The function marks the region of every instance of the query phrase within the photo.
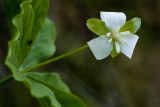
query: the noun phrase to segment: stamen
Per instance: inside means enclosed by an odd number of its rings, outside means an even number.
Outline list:
[[[120,28],[120,26],[117,26],[116,30],[115,28],[115,32],[119,32]]]
[[[114,34],[114,37],[117,39],[119,39],[120,35],[118,34]]]
[[[112,42],[112,38],[108,40],[110,42],[108,43]]]
[[[110,37],[111,35],[111,33],[107,33],[107,37]]]
[[[119,38],[119,41],[125,43],[127,43],[127,40],[123,39],[124,38]]]
[[[130,34],[130,31],[126,31],[124,32],[120,32],[120,34],[121,36]]]

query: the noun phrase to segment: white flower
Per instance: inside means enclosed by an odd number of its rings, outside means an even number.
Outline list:
[[[124,54],[128,57],[131,58],[134,49],[136,44],[139,37],[132,32],[128,30],[129,31],[121,31],[126,22],[126,15],[124,13],[120,12],[102,12],[100,13],[101,17],[101,19],[104,23],[105,21],[105,26],[108,30],[109,31],[105,34],[88,42],[87,43],[97,60],[100,60],[105,58],[110,55],[112,51],[114,46],[115,46],[116,52],[118,53],[122,52]],[[138,30],[139,28],[135,29]],[[93,27],[92,25],[91,27]]]

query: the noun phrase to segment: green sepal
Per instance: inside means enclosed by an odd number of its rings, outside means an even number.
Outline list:
[[[101,21],[103,20],[96,19],[88,19],[87,22],[87,26],[91,31],[100,36],[102,35],[106,35],[109,31],[105,25],[105,22]]]
[[[141,19],[139,18],[134,18],[126,22],[124,26],[120,29],[120,32],[130,31],[130,33],[136,33],[140,27],[141,25]]]
[[[112,58],[114,58],[122,52],[117,53],[119,52],[116,51],[116,47],[114,42],[113,46],[113,50],[112,48],[111,54]]]

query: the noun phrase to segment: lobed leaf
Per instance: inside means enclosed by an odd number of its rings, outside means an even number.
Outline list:
[[[35,41],[33,39],[33,44],[30,43],[32,37],[37,35],[32,35],[32,31],[34,24],[34,11],[30,2],[28,1],[24,1],[26,2],[22,2],[20,6],[21,8],[21,13],[17,15],[13,18],[13,24],[16,29],[15,34],[13,37],[13,38],[9,43],[9,51],[8,55],[6,59],[6,66],[7,64],[10,68],[13,74],[14,79],[18,81],[22,82],[25,84],[30,88],[31,92],[32,95],[37,98],[46,98],[50,100],[51,104],[51,106],[60,107],[60,105],[58,101],[56,99],[53,92],[47,87],[36,81],[25,77],[21,72],[22,71],[28,67],[32,66],[47,58],[53,54],[55,50],[55,46],[54,46],[53,42],[55,38],[54,28],[52,23],[47,18],[46,20],[42,29],[42,30]],[[44,23],[42,22],[41,22],[42,24]],[[38,27],[37,27],[38,29],[40,28]],[[47,46],[47,50],[46,48]]]
[[[70,89],[68,87],[61,79],[58,73],[45,73],[31,72],[27,72],[29,73],[25,73],[25,76],[34,78],[34,79],[43,81],[49,83],[49,84],[53,84],[57,87],[65,91],[70,93]]]
[[[31,41],[31,38],[32,34],[31,36],[34,20],[34,11],[30,3],[31,2],[25,1],[27,2],[23,2],[20,6],[22,10],[20,14],[16,15],[13,19],[13,23],[15,30],[15,35],[13,35],[13,39],[10,41],[9,42],[9,48],[7,57],[5,63],[6,61],[6,63],[13,71],[15,70],[11,68],[15,68],[19,69],[21,66],[27,54],[28,54],[31,47],[30,45],[29,47],[29,41]]]
[[[50,74],[46,73],[42,74],[37,73],[29,74],[33,76],[31,77],[25,75],[28,73],[23,74],[22,72],[26,69],[35,65],[54,54],[55,50],[55,43],[54,45],[55,37],[55,29],[53,24],[50,20],[46,18],[46,14],[48,9],[48,0],[4,0],[6,11],[8,17],[10,29],[11,29],[12,39],[9,43],[9,47],[8,54],[5,61],[6,65],[10,68],[13,74],[14,79],[20,82],[23,82],[31,91],[32,96],[33,96],[38,99],[39,99],[41,106],[48,107],[60,107],[63,105],[67,107],[67,105],[71,105],[80,104],[77,106],[82,107],[84,107],[82,101],[78,98],[69,93],[70,91],[68,87],[64,84],[58,75],[59,74]],[[18,7],[20,4],[20,8]],[[50,85],[53,84],[54,86]]]
[[[23,70],[28,68],[36,64],[37,64],[45,59],[49,58],[51,56],[55,53],[56,48],[54,42],[56,37],[54,24],[47,18],[46,17],[46,21],[45,19],[44,25],[41,31],[35,41],[31,41],[29,42],[31,43],[27,44],[31,46],[31,50],[30,51],[26,57],[21,67],[20,66],[20,70]]]
[[[6,13],[8,19],[9,29],[10,27],[11,36],[13,37],[15,34],[16,29],[15,26],[14,26],[12,21],[15,16],[21,12],[20,4],[25,1],[28,1],[26,0],[4,0],[4,4]]]
[[[30,72],[24,74],[26,75],[24,76],[29,77],[36,80],[37,81],[47,87],[49,87],[49,89],[53,91],[55,96],[56,96],[56,98],[62,107],[86,107],[84,103],[77,97],[73,95],[70,92],[69,94],[68,88],[61,80],[58,74],[56,73],[34,73],[36,72],[28,73]],[[45,103],[49,101],[46,101],[41,99],[39,100],[42,107],[46,107],[46,106],[48,107],[48,103]]]

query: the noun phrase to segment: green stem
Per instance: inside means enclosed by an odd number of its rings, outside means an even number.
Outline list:
[[[88,45],[84,45],[86,46],[83,46],[79,48],[67,53],[54,58],[49,60],[36,65],[27,69],[21,72],[23,73],[27,72],[31,70],[35,69],[48,64],[63,58],[78,52],[88,47]],[[0,87],[9,81],[13,79],[13,76],[11,75],[5,78],[0,81]]]
[[[48,64],[50,63],[58,60],[68,56],[78,52],[88,47],[88,45],[84,45],[86,46],[83,46],[79,48],[67,53],[54,58],[49,60],[36,65],[27,69],[21,72],[23,73],[27,72],[31,70],[35,69]]]
[[[14,78],[12,77],[14,76],[10,75],[0,81],[0,87],[8,82]]]

